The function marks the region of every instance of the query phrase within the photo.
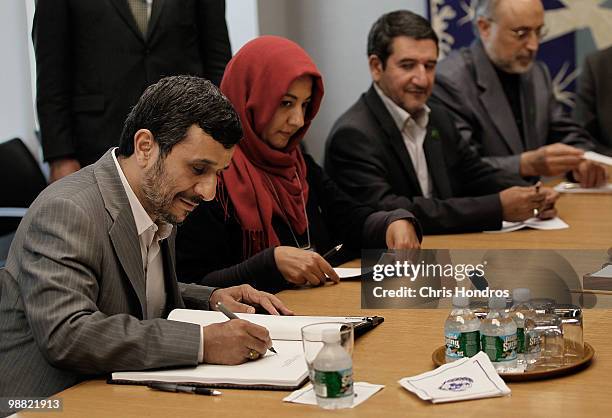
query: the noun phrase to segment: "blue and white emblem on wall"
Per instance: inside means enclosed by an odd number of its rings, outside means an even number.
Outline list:
[[[570,109],[574,106],[575,81],[579,73],[579,68],[582,64],[586,55],[595,50],[605,48],[612,45],[612,0],[543,0],[545,11],[545,22],[548,32],[538,52],[538,58],[546,63],[551,74],[557,99]],[[441,59],[451,51],[470,44],[474,38],[472,28],[475,0],[428,0],[429,18],[440,39]]]

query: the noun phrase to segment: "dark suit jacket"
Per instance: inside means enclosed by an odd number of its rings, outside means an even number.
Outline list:
[[[574,113],[575,120],[588,130],[596,142],[597,151],[607,154],[612,156],[612,46],[607,49],[590,54],[585,60],[578,83],[576,106]]]
[[[453,52],[438,64],[433,95],[453,114],[455,123],[463,138],[490,164],[518,174],[520,166],[520,154],[525,151],[532,150],[544,145],[560,142],[586,149],[592,149],[593,145],[589,134],[565,114],[560,104],[555,98],[548,70],[542,62],[535,62],[531,70],[520,76],[523,129],[525,144],[524,146],[510,106],[494,68],[480,41],[476,41],[469,47]]]
[[[5,269],[0,272],[0,392],[4,396],[48,396],[91,376],[122,370],[136,370],[175,366],[193,366],[197,364],[200,341],[200,326],[161,319],[142,320],[146,307],[146,287],[138,236],[130,205],[109,151],[96,163],[49,186],[33,203],[19,226],[9,254]],[[174,235],[162,245],[168,309],[187,307],[207,310],[211,288],[194,285],[177,284],[174,260]]]
[[[384,210],[404,208],[412,212],[421,223],[425,234],[448,233],[500,229],[502,220],[502,208],[497,192],[513,185],[526,184],[519,177],[493,167],[485,163],[458,135],[448,114],[438,103],[430,102],[430,120],[424,146],[429,171],[433,184],[433,197],[424,199],[414,168],[400,132],[376,91],[371,87],[334,125],[327,141],[325,168],[331,177],[351,195],[363,202]]]
[[[226,25],[224,0],[154,0],[146,40],[140,32],[126,0],[37,0],[32,33],[36,55],[37,71],[37,107],[45,161],[65,157],[75,157],[84,165],[94,162],[111,146],[116,146],[127,115],[146,87],[165,76],[187,74],[205,77],[219,85],[226,63],[232,58]]]

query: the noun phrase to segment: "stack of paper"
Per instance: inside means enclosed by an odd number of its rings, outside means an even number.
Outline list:
[[[568,224],[558,217],[546,220],[542,220],[538,218],[534,217],[521,222],[511,222],[503,221],[501,230],[489,231],[483,231],[487,233],[502,233],[511,232],[525,228],[529,228],[541,230],[556,230],[569,228]]]
[[[598,271],[590,274],[586,274],[583,278],[583,288],[591,290],[601,290],[612,291],[612,264],[608,264]]]
[[[612,194],[612,183],[605,184],[599,187],[585,188],[581,187],[579,183],[563,182],[555,186],[554,190],[560,193],[570,193],[593,194],[598,194],[607,193]]]
[[[435,403],[449,402],[509,395],[511,391],[497,373],[487,355],[483,352],[479,352],[476,356],[459,360],[439,367],[435,370],[411,377],[404,378],[399,381],[400,385],[420,398]]]

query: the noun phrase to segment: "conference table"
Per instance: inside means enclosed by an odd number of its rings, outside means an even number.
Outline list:
[[[289,392],[223,389],[223,396],[215,397],[159,392],[140,386],[109,385],[102,379],[83,382],[54,396],[62,400],[63,412],[21,412],[16,416],[51,417],[161,417],[203,416],[244,418],[253,416],[282,417],[344,416],[349,417],[491,417],[543,416],[598,417],[610,416],[612,401],[610,382],[612,371],[612,346],[610,340],[612,309],[584,310],[584,340],[594,346],[595,356],[590,367],[574,374],[547,380],[509,383],[512,394],[506,397],[433,405],[404,390],[397,382],[401,378],[418,374],[433,369],[431,353],[443,343],[443,324],[448,311],[441,309],[406,309],[360,310],[361,290],[359,282],[344,282],[317,288],[290,290],[279,293],[280,298],[299,315],[357,316],[382,315],[386,321],[356,340],[353,358],[355,380],[385,385],[384,389],[356,408],[338,411],[326,411],[313,406],[286,403],[282,400]],[[423,248],[454,249],[584,249],[605,251],[612,246],[612,195],[563,195],[558,202],[559,215],[570,225],[569,229],[554,231],[535,231],[523,230],[505,234],[470,234],[427,236],[423,243]],[[612,297],[601,291],[600,297]],[[357,267],[359,261],[348,264]]]

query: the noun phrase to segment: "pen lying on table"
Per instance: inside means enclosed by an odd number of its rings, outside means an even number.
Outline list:
[[[213,389],[193,386],[183,385],[168,383],[151,383],[147,386],[152,389],[169,392],[180,392],[211,396],[217,396],[222,394],[222,392]]]

